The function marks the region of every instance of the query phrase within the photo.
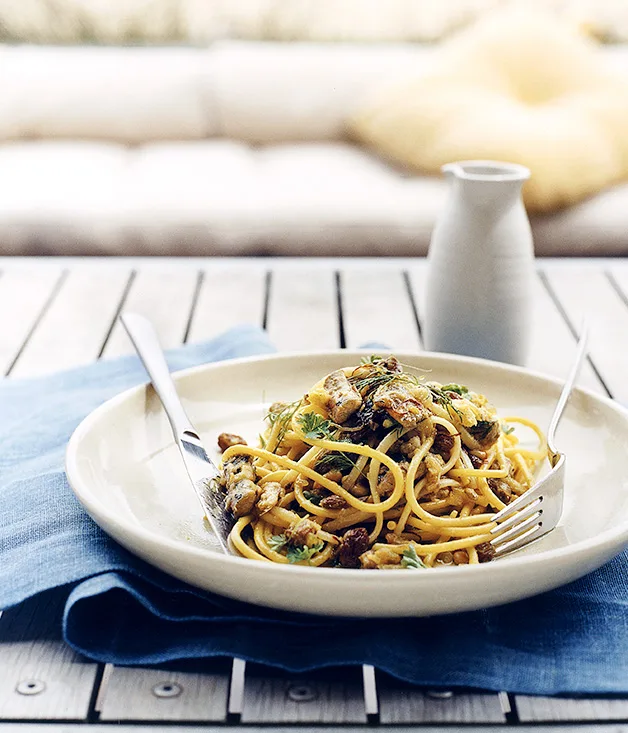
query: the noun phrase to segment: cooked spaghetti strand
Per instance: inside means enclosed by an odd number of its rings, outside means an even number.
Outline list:
[[[237,519],[229,537],[232,547],[246,558],[289,565],[394,568],[442,567],[487,562],[494,555],[490,541],[494,514],[530,488],[547,453],[547,440],[538,426],[524,415],[499,418],[485,396],[458,384],[442,384],[405,372],[395,357],[372,357],[355,366],[339,369],[322,378],[301,399],[291,403],[274,403],[267,416],[268,424],[256,447],[230,436],[223,441],[222,480],[228,508]],[[535,435],[538,445],[529,446],[530,431]]]

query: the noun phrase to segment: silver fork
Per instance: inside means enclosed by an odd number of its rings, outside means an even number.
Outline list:
[[[499,524],[490,532],[495,536],[489,541],[495,550],[495,555],[499,557],[528,545],[542,537],[555,528],[562,514],[564,490],[566,457],[564,453],[559,452],[555,446],[555,433],[569,398],[584,358],[588,334],[587,324],[583,324],[575,359],[568,378],[563,387],[547,432],[547,441],[551,471],[531,488],[495,515],[494,520]]]
[[[192,424],[179,398],[155,330],[149,319],[137,313],[125,313],[120,316],[120,320],[125,328],[136,351],[147,371],[153,386],[162,403],[168,418],[190,480],[206,517],[216,537],[223,552],[230,554],[228,536],[234,522],[232,517],[225,507],[225,495],[218,485],[220,472],[204,449],[199,435]]]

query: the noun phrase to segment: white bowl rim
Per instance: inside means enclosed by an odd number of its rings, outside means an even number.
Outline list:
[[[117,513],[110,511],[106,503],[101,502],[82,479],[78,464],[80,443],[102,414],[147,388],[149,381],[127,389],[100,405],[85,417],[73,432],[66,449],[65,465],[68,481],[78,499],[88,511],[122,527],[151,544],[157,544],[191,557],[206,558],[208,554],[221,562],[250,566],[252,560],[234,555],[222,554],[213,550],[186,545],[176,540],[156,534],[140,525],[124,521]],[[351,359],[375,351],[394,354],[399,357],[428,358],[480,366],[485,365],[507,372],[539,378],[560,388],[563,383],[559,379],[535,370],[480,358],[425,351],[413,352],[383,349],[338,349],[322,351],[284,352],[250,356],[205,363],[172,372],[175,381],[214,368],[266,360],[317,359],[346,355],[349,363]],[[566,546],[528,555],[510,556],[508,562],[500,565],[511,570],[560,559],[565,556],[578,558],[594,548],[604,549],[614,547],[619,541],[628,542],[628,519],[618,525],[595,536]],[[265,572],[273,571],[301,574],[311,581],[314,576],[343,578],[367,584],[381,580],[381,573],[365,573],[363,569],[331,568],[259,562],[258,567]],[[452,578],[470,574],[495,573],[496,563],[488,563],[438,568],[432,568],[426,573],[393,573],[398,582],[413,584],[419,576],[422,583],[440,581],[444,574]],[[628,421],[628,410],[611,398],[598,394],[587,388],[575,386],[574,390],[602,403]]]

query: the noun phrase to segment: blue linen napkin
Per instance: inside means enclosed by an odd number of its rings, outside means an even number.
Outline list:
[[[429,686],[470,687],[534,694],[628,694],[628,554],[623,554],[599,570],[568,586],[527,600],[477,612],[431,618],[383,620],[322,618],[274,611],[236,602],[197,590],[153,568],[117,545],[85,514],[69,488],[63,469],[64,450],[70,434],[83,417],[106,399],[147,378],[137,358],[128,356],[36,380],[0,382],[0,608],[7,608],[51,590],[60,596],[64,607],[62,634],[71,647],[92,659],[119,664],[159,664],[179,660],[234,656],[294,671],[367,663],[406,681]],[[174,370],[209,361],[273,351],[265,334],[254,327],[241,327],[205,344],[187,346],[169,354],[169,364]]]

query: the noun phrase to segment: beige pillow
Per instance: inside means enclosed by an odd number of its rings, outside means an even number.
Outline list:
[[[350,121],[352,134],[382,154],[424,172],[435,173],[447,162],[469,159],[494,159],[519,163],[531,168],[532,176],[524,188],[524,197],[529,210],[545,211],[568,205],[628,176],[628,83],[611,72],[597,48],[548,16],[526,11],[510,11],[492,16],[459,35],[436,52],[433,65],[425,73],[380,91],[372,102]]]

